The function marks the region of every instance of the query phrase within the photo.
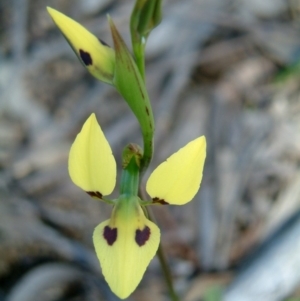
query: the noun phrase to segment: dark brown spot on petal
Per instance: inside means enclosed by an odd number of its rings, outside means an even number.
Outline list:
[[[168,205],[169,203],[164,200],[165,199],[160,199],[157,197],[156,197],[152,199],[154,204]]]
[[[82,60],[86,66],[92,65],[93,62],[90,54],[89,53],[84,51],[84,50],[81,49],[79,50],[80,56]]]
[[[136,242],[139,246],[143,246],[149,238],[151,233],[150,228],[148,226],[144,226],[146,227],[142,230],[136,230],[135,240]]]
[[[117,228],[110,228],[109,226],[105,226],[103,233],[103,235],[106,240],[108,244],[108,245],[112,246],[115,241],[116,241],[117,237]]]
[[[103,195],[99,192],[97,191],[95,192],[91,191],[87,191],[87,195],[88,194],[92,197],[96,197],[100,199],[102,199]]]

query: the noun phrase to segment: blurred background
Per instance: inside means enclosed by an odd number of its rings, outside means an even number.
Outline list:
[[[300,300],[300,33],[300,0],[164,0],[164,19],[150,36],[147,48],[147,83],[156,121],[155,155],[150,170],[192,139],[204,134],[208,142],[208,154],[201,190],[192,202],[184,206],[156,206],[153,210],[162,233],[162,240],[174,278],[175,288],[184,301],[292,301]],[[122,149],[129,142],[141,143],[141,136],[137,122],[125,103],[113,88],[95,80],[81,65],[47,13],[45,7],[50,6],[77,20],[104,41],[113,45],[105,14],[110,14],[126,41],[130,45],[128,24],[134,1],[100,0],[0,0],[0,301],[119,300],[110,291],[104,280],[94,253],[91,236],[95,226],[110,216],[111,207],[92,199],[71,183],[67,169],[67,159],[70,146],[88,116],[94,111],[119,163]],[[129,300],[169,300],[158,261],[155,257],[139,286]]]

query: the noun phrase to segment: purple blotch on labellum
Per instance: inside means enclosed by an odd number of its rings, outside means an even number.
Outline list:
[[[108,245],[112,246],[115,241],[116,241],[117,237],[117,228],[110,228],[109,226],[105,226],[104,228],[103,235],[106,240],[108,244]]]
[[[148,226],[144,226],[146,227],[142,230],[136,230],[135,240],[136,242],[140,247],[144,245],[149,238],[151,233],[150,228]]]

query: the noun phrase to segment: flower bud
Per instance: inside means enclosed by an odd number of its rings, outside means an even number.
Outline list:
[[[130,23],[131,31],[134,42],[137,42],[137,40],[146,39],[152,30],[161,23],[162,15],[161,7],[162,5],[162,0],[137,0],[131,16],[131,21]]]
[[[58,27],[82,63],[94,77],[104,82],[111,84],[114,75],[115,57],[115,51],[107,45],[107,44],[100,40],[80,24],[60,12],[49,7],[47,9],[54,22]]]

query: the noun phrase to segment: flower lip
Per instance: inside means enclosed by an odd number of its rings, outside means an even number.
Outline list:
[[[119,200],[117,201],[110,219],[102,223],[95,228],[93,238],[95,249],[101,265],[103,274],[111,289],[116,295],[123,299],[127,297],[134,291],[141,280],[146,269],[157,250],[160,238],[160,232],[157,226],[146,218],[140,205],[138,197],[131,197],[121,196]]]

